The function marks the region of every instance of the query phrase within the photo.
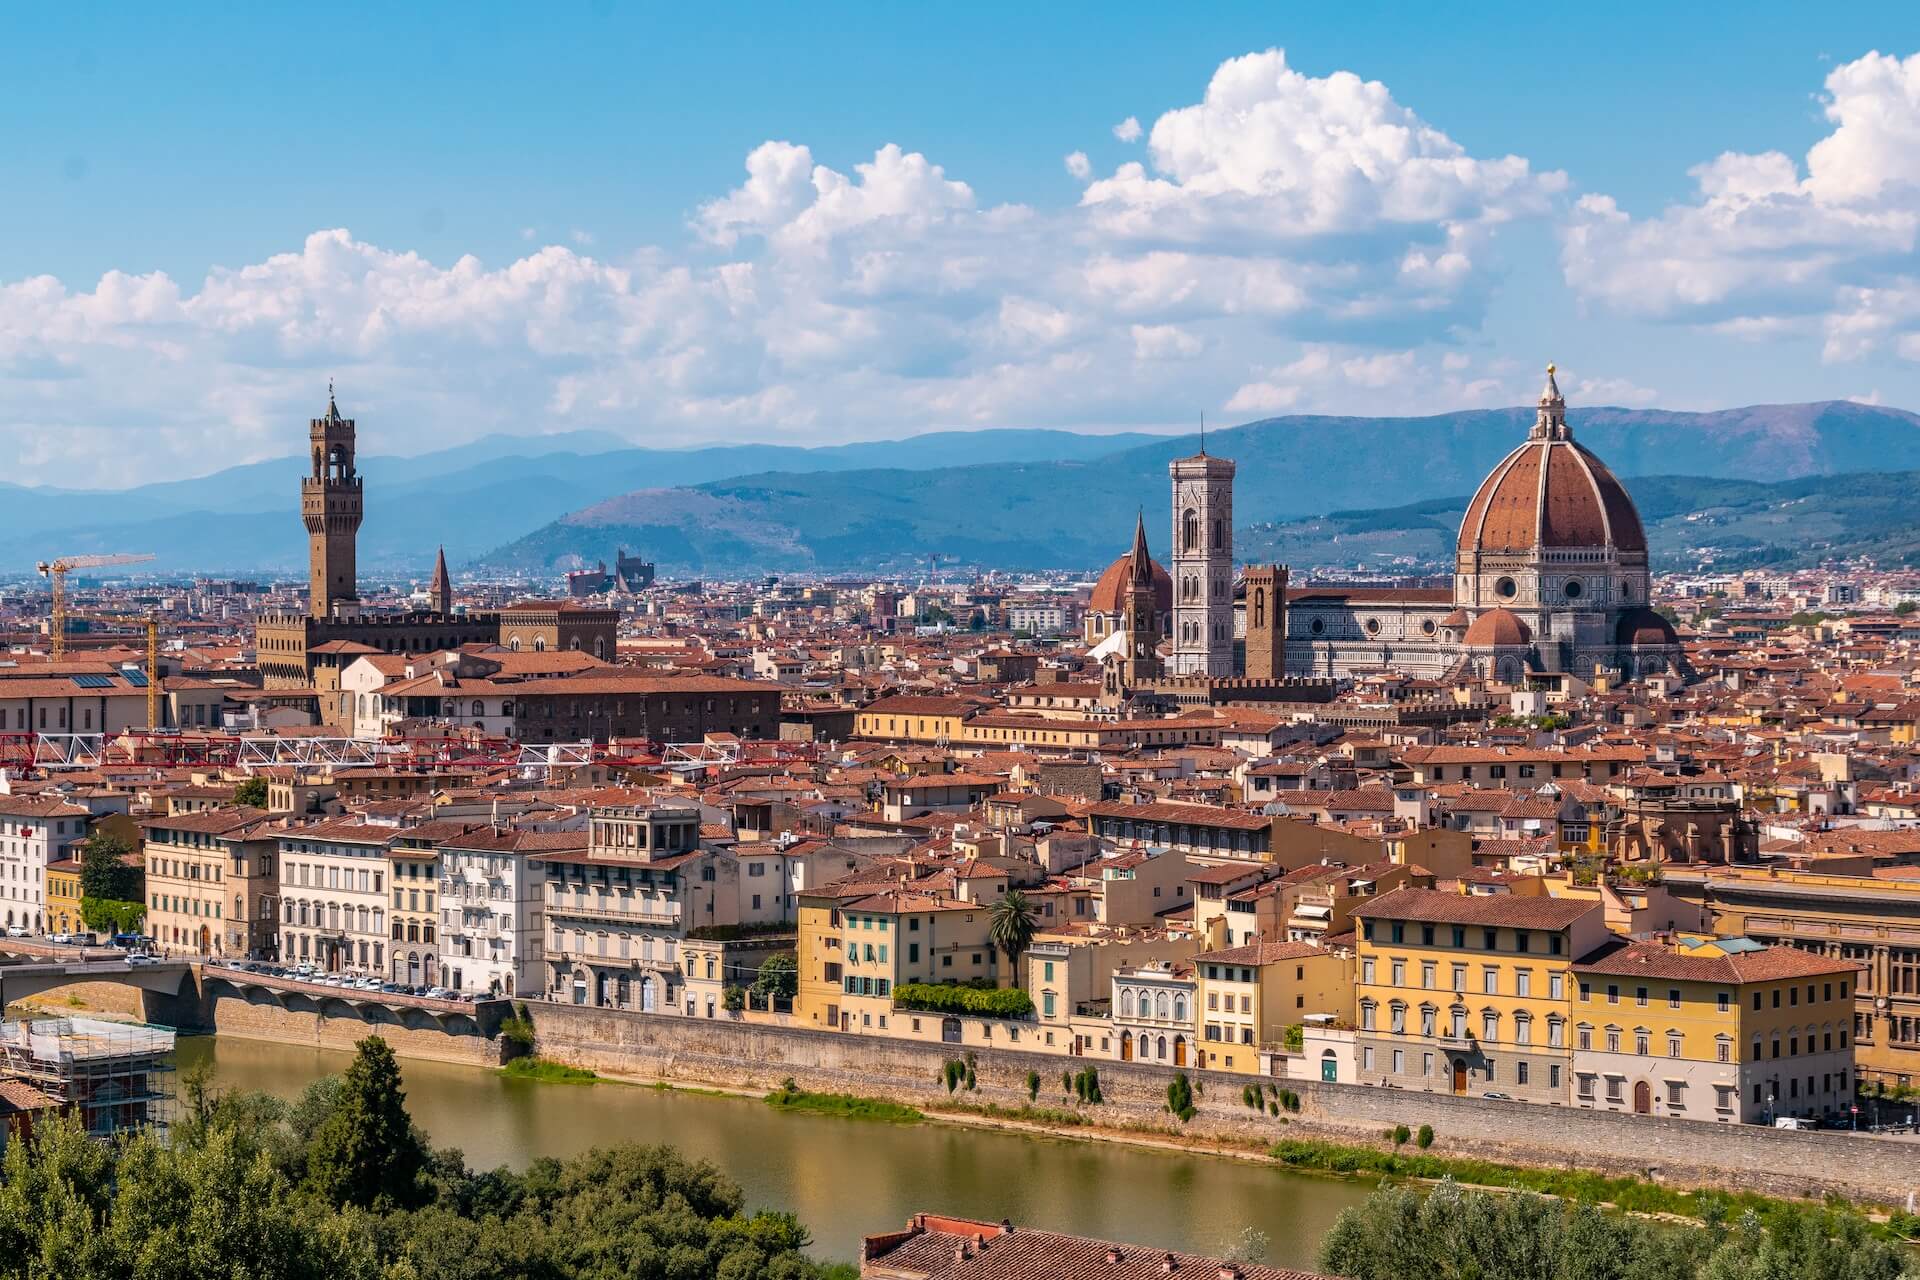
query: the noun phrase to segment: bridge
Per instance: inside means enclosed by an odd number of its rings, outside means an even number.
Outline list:
[[[113,984],[126,988],[135,1011],[147,1021],[178,1028],[211,1028],[221,1024],[221,1007],[236,1004],[260,1007],[263,1012],[308,1015],[307,1022],[341,1021],[462,1037],[491,1038],[511,1011],[511,1002],[503,999],[456,1000],[339,986],[259,972],[233,962],[196,958],[133,961],[119,949],[56,944],[30,939],[0,938],[0,1009],[17,1001],[81,984]]]
[[[456,1035],[491,1035],[511,1009],[510,1000],[454,1000],[334,986],[257,972],[208,960],[199,966],[204,1001],[210,1009],[221,996],[230,995],[251,1004],[276,1006],[284,1011],[312,1013],[325,1018],[352,1018],[363,1022],[396,1024],[411,1030],[437,1030]]]
[[[179,997],[191,986],[191,966],[185,961],[132,963],[116,952],[112,958],[96,957],[47,960],[10,957],[0,961],[0,1009],[19,1000],[78,983],[109,982],[126,985],[159,997]]]

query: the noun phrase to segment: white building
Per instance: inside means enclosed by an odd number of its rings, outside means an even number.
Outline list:
[[[577,855],[588,847],[585,832],[548,832],[482,827],[440,843],[440,972],[443,985],[472,994],[536,995],[544,989],[544,905],[548,858]]]
[[[49,863],[78,853],[74,847],[85,839],[90,810],[55,796],[0,794],[0,917],[7,928],[25,928],[39,933],[46,928],[45,897],[46,869]]]
[[[356,822],[331,821],[288,827],[279,837],[281,910],[280,957],[287,964],[308,963],[323,971],[385,977],[387,942],[388,846],[395,829]]]

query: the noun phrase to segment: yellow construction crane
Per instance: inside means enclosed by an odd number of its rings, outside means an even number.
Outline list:
[[[51,630],[52,655],[57,659],[64,656],[66,641],[66,606],[65,575],[71,570],[148,562],[155,558],[150,554],[108,554],[69,556],[37,564],[37,571],[50,580],[52,599]]]
[[[146,643],[146,711],[149,730],[160,729],[160,700],[162,687],[159,665],[159,620],[156,614],[150,612],[144,615],[91,614],[74,613],[66,614],[68,618],[84,621],[144,627]]]

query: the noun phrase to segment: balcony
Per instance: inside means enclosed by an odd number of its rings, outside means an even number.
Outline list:
[[[681,926],[682,914],[678,906],[666,909],[651,908],[610,898],[601,903],[584,899],[571,901],[550,897],[546,907],[548,918],[565,918],[632,926],[645,926],[677,930]]]

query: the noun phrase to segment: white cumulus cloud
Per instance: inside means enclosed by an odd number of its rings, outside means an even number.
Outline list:
[[[1477,327],[1496,276],[1500,229],[1551,210],[1564,181],[1512,156],[1474,156],[1375,82],[1347,73],[1308,77],[1273,49],[1223,63],[1196,102],[1114,130],[1123,141],[1146,139],[1145,159],[1100,174],[1080,149],[1064,162],[1087,186],[1068,208],[983,203],[969,182],[922,151],[876,138],[871,158],[836,168],[802,142],[771,138],[746,154],[742,180],[690,210],[686,242],[598,257],[584,232],[527,251],[511,261],[438,260],[327,228],[287,252],[192,279],[110,272],[88,286],[42,276],[0,281],[0,394],[18,479],[76,484],[196,473],[221,463],[294,452],[332,373],[374,452],[413,452],[488,433],[599,427],[648,443],[689,444],[748,438],[818,442],[938,428],[1023,424],[1108,427],[1186,422],[1196,401],[1252,414],[1292,409],[1422,412],[1491,402],[1517,385],[1479,361],[1449,361],[1459,334]],[[1780,179],[1764,162],[1717,169],[1721,189],[1752,192]]]
[[[1912,259],[1920,226],[1920,54],[1902,58],[1872,53],[1834,68],[1826,79],[1822,111],[1831,128],[1798,163],[1784,152],[1725,153],[1691,168],[1697,194],[1644,219],[1631,216],[1609,196],[1593,193],[1578,201],[1564,233],[1562,264],[1567,281],[1579,294],[1625,313],[1702,325],[1742,338],[1766,338],[1814,325],[1825,329],[1828,360],[1854,359],[1886,346],[1907,355],[1913,345],[1917,285]]]

